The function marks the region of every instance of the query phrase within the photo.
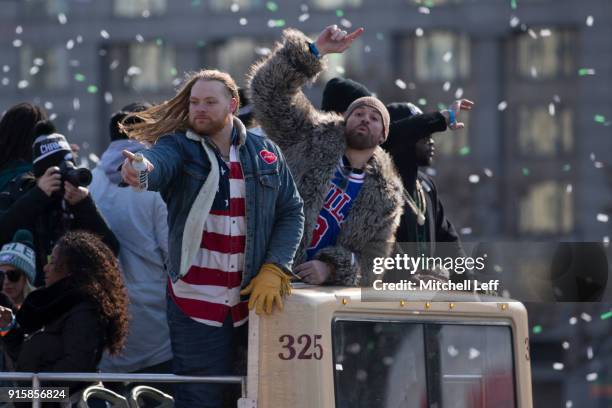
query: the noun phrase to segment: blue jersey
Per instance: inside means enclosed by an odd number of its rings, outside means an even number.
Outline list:
[[[365,173],[361,172],[347,171],[344,166],[342,158],[330,183],[329,190],[325,199],[323,207],[320,212],[310,245],[307,249],[307,259],[311,260],[319,250],[329,246],[335,245],[337,237],[340,231],[341,225],[348,216],[352,202],[356,199],[363,184]]]

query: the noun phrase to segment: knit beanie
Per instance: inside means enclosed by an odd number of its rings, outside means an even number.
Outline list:
[[[22,228],[16,232],[13,238],[12,242],[5,244],[0,250],[0,265],[11,265],[23,272],[26,276],[30,284],[33,284],[36,276],[36,266],[35,253],[33,249],[33,237],[31,232]]]
[[[382,119],[383,125],[383,131],[385,139],[387,138],[389,131],[390,118],[389,113],[387,109],[383,103],[378,99],[374,97],[368,96],[366,97],[362,97],[358,99],[351,103],[344,114],[345,120],[349,120],[348,119],[354,110],[362,106],[367,106],[376,110],[380,115]]]
[[[329,112],[344,113],[352,102],[359,98],[372,95],[368,88],[358,82],[348,79],[337,77],[328,81],[324,89],[322,99],[321,110]]]
[[[42,121],[37,123],[34,129],[33,158],[33,167],[34,177],[41,177],[49,167],[56,166],[63,161],[72,160],[72,151],[64,135],[57,133],[55,127],[51,121]]]

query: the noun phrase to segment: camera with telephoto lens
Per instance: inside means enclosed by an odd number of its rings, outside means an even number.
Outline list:
[[[73,162],[69,160],[65,160],[59,163],[60,174],[62,182],[67,181],[76,187],[87,187],[91,183],[92,179],[92,174],[90,170],[86,168],[77,168]]]

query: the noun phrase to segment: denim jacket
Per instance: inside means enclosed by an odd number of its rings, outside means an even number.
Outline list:
[[[239,138],[239,156],[245,181],[246,207],[246,242],[242,281],[241,287],[245,287],[256,274],[263,263],[274,263],[287,271],[291,271],[293,258],[302,237],[304,220],[303,213],[303,203],[280,149],[267,138],[248,131],[238,119],[234,118],[233,126],[237,129]],[[186,274],[192,261],[200,246],[204,223],[208,215],[218,186],[219,168],[215,154],[206,139],[190,132],[161,136],[152,148],[141,152],[154,166],[154,170],[149,174],[148,189],[160,192],[168,207],[170,276],[175,281]]]

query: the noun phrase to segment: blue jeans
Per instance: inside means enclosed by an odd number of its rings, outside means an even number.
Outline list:
[[[247,325],[234,329],[230,312],[222,327],[214,327],[197,322],[183,313],[171,298],[167,295],[167,317],[170,333],[171,344],[173,355],[173,372],[178,375],[199,375],[203,376],[236,375],[235,358],[239,348],[245,346]],[[211,408],[221,407],[224,395],[229,388],[223,384],[193,383],[176,383],[174,388],[175,408],[190,408],[194,407]]]

